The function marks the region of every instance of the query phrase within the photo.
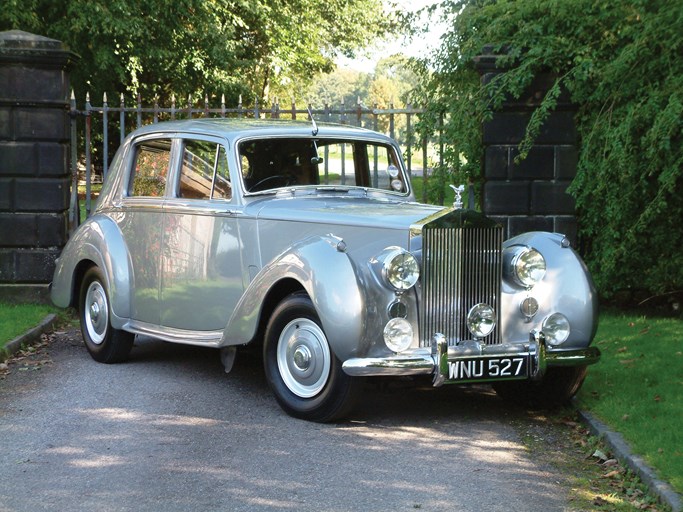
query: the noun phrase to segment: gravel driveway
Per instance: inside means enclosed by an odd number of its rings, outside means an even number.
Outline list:
[[[522,413],[503,407],[499,399],[485,388],[470,390],[460,388],[412,389],[395,382],[385,387],[369,386],[359,407],[349,422],[321,425],[293,419],[283,413],[268,390],[257,354],[239,353],[233,373],[225,375],[216,351],[138,338],[129,363],[105,366],[91,360],[76,329],[55,334],[51,343],[29,359],[12,363],[0,386],[0,511],[80,510],[97,511],[415,511],[546,511],[566,509],[567,501],[564,476],[531,460],[513,423],[527,421]]]

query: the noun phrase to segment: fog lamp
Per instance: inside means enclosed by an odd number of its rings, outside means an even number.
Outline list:
[[[475,337],[482,338],[487,336],[494,330],[496,323],[496,317],[494,309],[489,304],[480,303],[471,308],[467,316],[467,326],[469,330]]]
[[[387,347],[394,352],[398,353],[407,350],[412,343],[413,335],[413,330],[410,322],[403,318],[392,318],[386,325],[384,329],[384,340]]]
[[[561,344],[567,340],[571,331],[569,321],[562,313],[554,313],[543,321],[542,327],[542,331],[545,337],[546,342],[552,346],[556,346]]]

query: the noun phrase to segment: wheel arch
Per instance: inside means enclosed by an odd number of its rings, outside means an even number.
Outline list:
[[[329,341],[332,350],[341,361],[353,356],[362,340],[362,333],[365,322],[364,294],[358,280],[356,269],[348,254],[339,249],[339,239],[330,235],[306,239],[278,256],[261,270],[252,281],[234,311],[224,331],[220,346],[245,344],[261,339],[272,312],[285,297],[295,292],[305,292],[312,301]]]
[[[265,296],[263,302],[259,316],[257,329],[252,341],[260,343],[262,342],[268,322],[278,305],[288,296],[297,293],[302,293],[308,295],[308,293],[302,284],[295,279],[290,278],[286,278],[275,283]]]
[[[134,276],[126,244],[118,227],[114,221],[105,216],[98,215],[85,222],[67,244],[57,262],[52,285],[51,296],[53,303],[60,307],[76,306],[79,298],[80,288],[84,275],[90,267],[95,266],[101,269],[105,277],[112,312],[111,325],[120,330],[130,317],[130,292]]]

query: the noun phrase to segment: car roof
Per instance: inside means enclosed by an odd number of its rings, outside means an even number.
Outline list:
[[[295,136],[299,137],[314,136],[318,138],[341,137],[345,138],[350,137],[380,139],[390,143],[390,138],[380,133],[365,129],[351,126],[331,123],[317,123],[317,133],[313,134],[314,124],[310,121],[296,120],[238,118],[201,118],[194,119],[160,122],[142,127],[134,131],[130,136],[136,136],[154,133],[184,132],[225,137],[231,139],[246,137],[272,137]]]

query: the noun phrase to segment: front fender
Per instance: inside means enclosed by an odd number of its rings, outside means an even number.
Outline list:
[[[257,330],[264,300],[272,289],[285,279],[294,279],[306,290],[316,309],[333,352],[342,361],[356,354],[361,342],[364,323],[364,297],[352,262],[339,238],[329,235],[308,238],[291,247],[261,269],[249,285],[234,311],[224,331],[220,346],[237,345],[250,342]]]
[[[76,282],[78,267],[85,262],[92,262],[103,271],[110,297],[112,315],[111,320],[113,328],[122,328],[130,315],[130,307],[131,265],[126,244],[116,223],[105,215],[95,215],[80,226],[66,245],[57,261],[51,289],[51,300],[57,307],[66,307],[77,304],[80,283]]]
[[[542,281],[529,290],[520,289],[504,281],[502,299],[502,332],[506,341],[523,341],[527,339],[531,330],[541,330],[541,324],[546,317],[555,312],[563,313],[570,320],[571,332],[566,342],[562,344],[562,349],[580,349],[589,345],[593,339],[597,328],[598,314],[598,306],[597,295],[587,268],[581,259],[567,243],[563,244],[563,235],[543,232],[530,232],[512,238],[503,243],[504,247],[515,245],[524,245],[535,248],[545,257],[547,267],[546,274]],[[520,303],[528,296],[535,298],[540,306],[538,312],[531,320],[525,319],[520,310]]]

